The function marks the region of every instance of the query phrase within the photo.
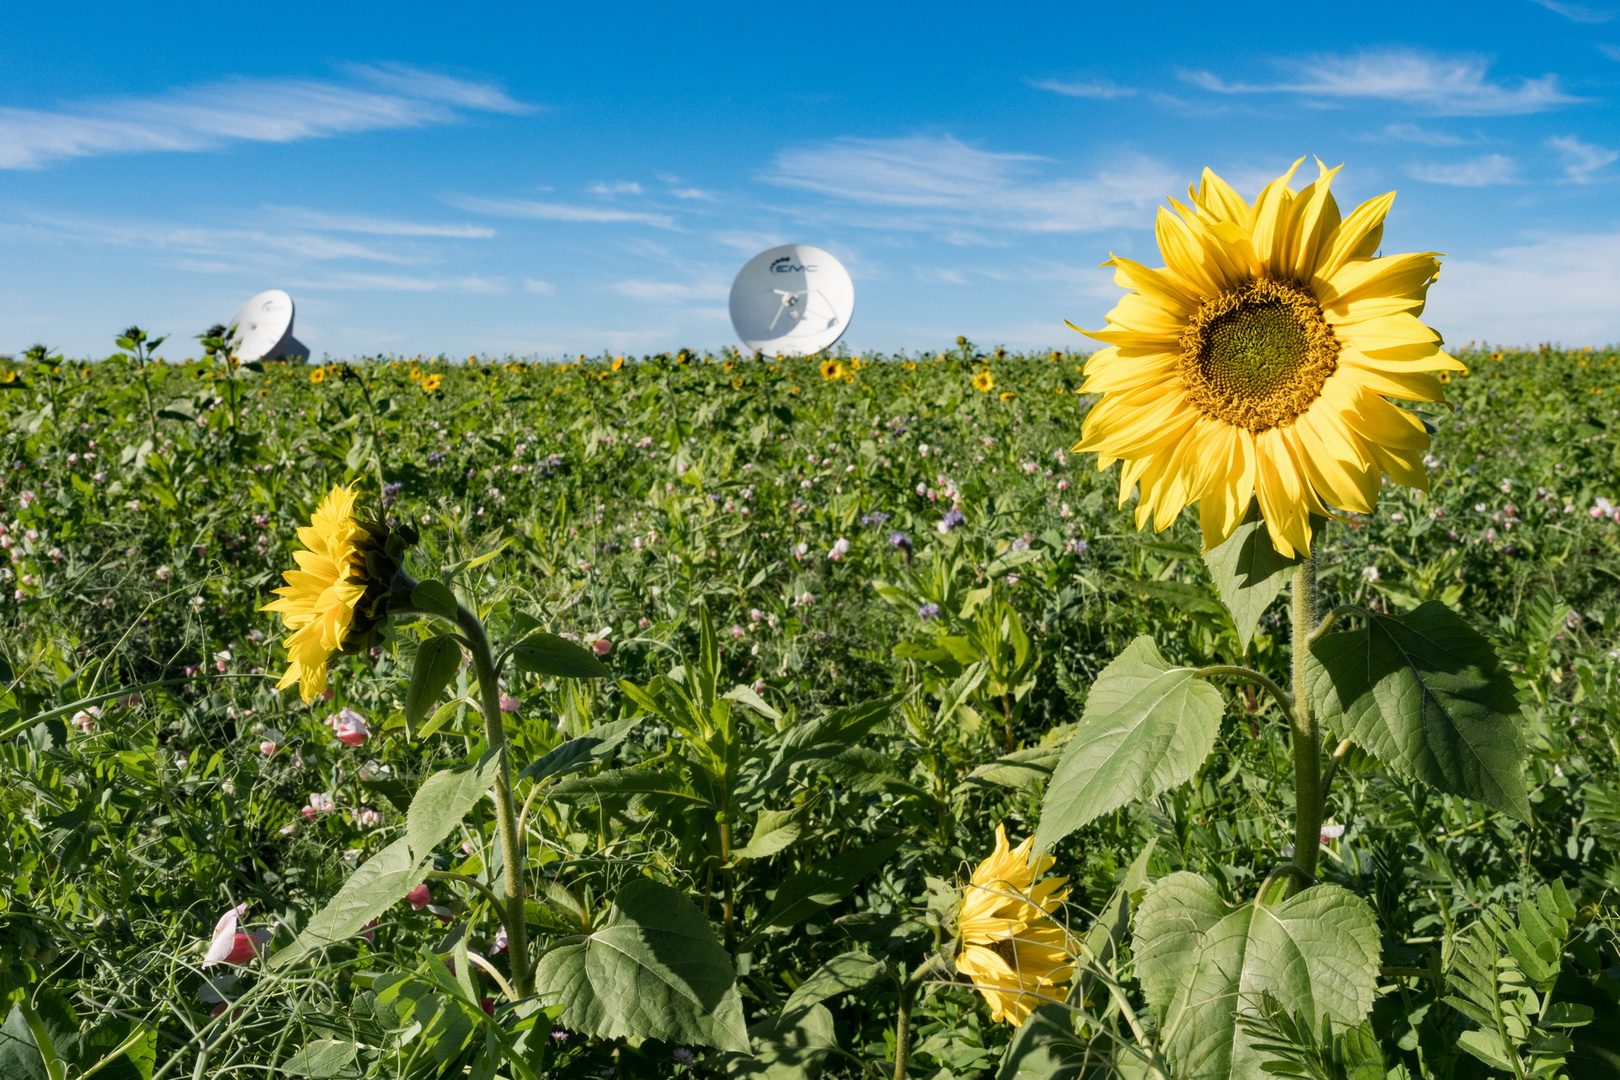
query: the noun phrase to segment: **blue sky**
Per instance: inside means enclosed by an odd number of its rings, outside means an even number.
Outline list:
[[[1077,345],[1063,318],[1095,328],[1119,291],[1098,264],[1111,250],[1155,263],[1152,210],[1211,165],[1248,195],[1303,154],[1347,165],[1335,187],[1343,203],[1398,189],[1385,249],[1448,252],[1428,315],[1451,342],[1609,344],[1620,340],[1620,0],[1348,5],[807,3],[774,5],[265,4],[249,17],[239,5],[7,4],[0,12],[0,352],[43,341],[74,355],[106,354],[114,332],[134,321],[187,342],[262,288],[285,287],[299,304],[297,335],[321,357],[375,352],[548,355],[718,347],[734,341],[724,308],[731,278],[751,254],[775,242],[817,243],[844,259],[857,284],[857,311],[846,342],[857,349],[936,349],[959,334],[1016,348]]]

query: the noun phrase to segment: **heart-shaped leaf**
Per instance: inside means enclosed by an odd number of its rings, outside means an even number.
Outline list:
[[[1253,1011],[1267,991],[1290,1013],[1305,1012],[1317,1026],[1324,1017],[1343,1027],[1360,1023],[1372,1007],[1380,956],[1380,937],[1374,915],[1361,897],[1335,886],[1314,886],[1274,906],[1254,902],[1231,909],[1207,881],[1190,872],[1177,872],[1150,887],[1138,912],[1134,942],[1138,976],[1170,1051],[1177,1077],[1186,1080],[1245,1080],[1262,1074],[1262,1061],[1236,1017],[1240,1011]]]
[[[1081,826],[1132,801],[1149,798],[1192,777],[1213,748],[1223,710],[1221,694],[1187,668],[1171,668],[1149,636],[1138,637],[1104,669],[1091,691],[1080,724],[1049,781],[1035,838],[1036,849],[1046,848]]]

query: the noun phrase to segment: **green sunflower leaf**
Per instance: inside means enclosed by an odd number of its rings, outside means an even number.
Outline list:
[[[1374,915],[1364,900],[1337,886],[1314,886],[1274,906],[1254,902],[1231,909],[1206,880],[1186,871],[1161,879],[1148,890],[1137,916],[1133,946],[1143,991],[1158,1016],[1177,1076],[1186,1080],[1243,1080],[1263,1074],[1263,1060],[1237,1016],[1257,1009],[1268,992],[1291,1014],[1304,1013],[1316,1027],[1327,1017],[1336,1026],[1358,1025],[1371,1010],[1379,968],[1380,936]]]
[[[1132,801],[1150,798],[1191,778],[1212,750],[1224,707],[1220,693],[1188,668],[1174,668],[1164,659],[1150,637],[1138,637],[1104,669],[1091,690],[1082,719],[1048,782],[1034,847],[1043,850],[1085,824]]]
[[[715,937],[712,926],[685,895],[665,885],[637,877],[621,887],[605,924],[579,944],[552,949],[539,962],[535,980],[562,1004],[562,1026],[600,1039],[655,1038],[674,1043],[700,1044],[743,1053],[752,1052],[730,958]]]
[[[1395,616],[1368,614],[1362,629],[1324,636],[1311,647],[1306,669],[1311,698],[1325,726],[1346,735],[1399,775],[1447,793],[1469,797],[1525,822],[1531,817],[1523,777],[1525,752],[1515,688],[1488,641],[1445,605],[1429,600],[1410,612]]]
[[[405,711],[408,725],[413,728],[430,714],[438,697],[455,676],[461,661],[460,642],[453,634],[442,634],[423,642],[417,652],[406,694]]]
[[[1299,557],[1285,558],[1274,548],[1256,501],[1251,503],[1248,513],[1226,541],[1203,556],[1218,595],[1230,613],[1242,650],[1247,652],[1261,617],[1277,597],[1300,562]]]

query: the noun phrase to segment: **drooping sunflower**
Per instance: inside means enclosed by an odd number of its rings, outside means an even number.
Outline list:
[[[613,372],[617,372],[623,368],[625,362],[623,356],[618,356],[613,358],[610,364],[610,368]]]
[[[990,1006],[993,1019],[1019,1026],[1037,1006],[1065,996],[1061,988],[1073,976],[1069,934],[1052,917],[1066,894],[1061,890],[1068,878],[1038,879],[1055,861],[1049,856],[1032,857],[1033,836],[1011,849],[1003,826],[997,826],[995,851],[975,869],[968,884],[963,888],[957,920],[958,954],[955,961],[958,972],[970,979]]]
[[[305,550],[293,552],[299,569],[284,572],[285,586],[273,590],[279,598],[260,609],[279,613],[290,634],[283,642],[289,665],[277,686],[278,691],[298,682],[302,699],[308,704],[326,688],[328,659],[336,652],[361,646],[385,612],[388,588],[397,564],[388,552],[389,530],[381,524],[359,521],[354,515],[357,493],[351,488],[334,486],[313,514],[310,525],[298,529],[298,538]]]
[[[1422,458],[1430,439],[1421,421],[1388,400],[1443,401],[1445,393],[1433,372],[1466,370],[1441,349],[1442,338],[1418,319],[1440,265],[1436,252],[1375,257],[1394,192],[1373,198],[1344,218],[1328,188],[1338,170],[1319,165],[1319,178],[1295,192],[1288,186],[1300,161],[1248,203],[1208,168],[1186,206],[1170,199],[1175,212],[1160,208],[1155,229],[1165,267],[1150,268],[1123,257],[1110,258],[1118,285],[1134,289],[1107,315],[1107,328],[1086,334],[1108,343],[1086,363],[1084,393],[1103,395],[1087,416],[1076,451],[1097,451],[1100,469],[1122,460],[1121,505],[1139,485],[1136,524],[1164,530],[1188,504],[1198,502],[1206,551],[1226,540],[1256,498],[1275,548],[1285,556],[1311,550],[1311,515],[1341,510],[1371,513],[1385,474],[1398,484],[1428,489]]]

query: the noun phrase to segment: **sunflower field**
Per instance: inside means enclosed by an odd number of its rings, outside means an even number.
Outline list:
[[[1620,1077],[1620,355],[1611,349],[1440,350],[1414,315],[1437,266],[1431,255],[1373,257],[1387,201],[1341,219],[1319,181],[1249,206],[1211,178],[1160,235],[1169,269],[1113,261],[1129,288],[1093,353],[1011,354],[960,338],[948,353],[767,358],[724,352],[548,361],[375,357],[318,366],[237,362],[224,327],[199,335],[201,360],[157,360],[161,342],[132,326],[105,360],[67,360],[40,346],[0,367],[0,1078],[495,1077],[969,1078],[1023,1079]]]

